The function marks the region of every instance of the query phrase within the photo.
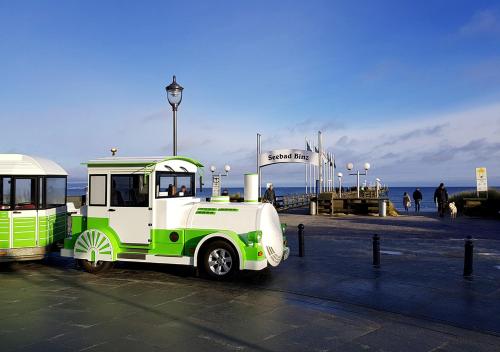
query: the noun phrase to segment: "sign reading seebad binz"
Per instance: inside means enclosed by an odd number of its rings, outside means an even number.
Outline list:
[[[279,163],[299,163],[318,164],[319,160],[319,154],[315,152],[305,150],[295,149],[279,149],[275,150],[266,152],[260,154],[260,167],[264,166]]]

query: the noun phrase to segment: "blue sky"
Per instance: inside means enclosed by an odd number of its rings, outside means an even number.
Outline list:
[[[500,184],[500,6],[498,1],[311,1],[257,1],[247,2],[225,1],[135,1],[0,1],[0,120],[3,127],[0,151],[40,155],[59,161],[75,179],[84,177],[86,171],[78,164],[88,159],[108,155],[110,146],[118,146],[120,155],[168,155],[171,150],[171,114],[164,90],[174,73],[185,88],[183,101],[179,110],[179,153],[197,158],[207,165],[229,163],[233,170],[227,184],[242,184],[242,174],[255,168],[255,133],[263,133],[263,149],[302,147],[305,136],[312,139],[319,128],[323,131],[326,147],[336,154],[339,171],[348,160],[360,165],[366,160],[373,164],[372,177],[380,177],[390,185],[432,185],[442,180],[451,185],[473,185],[475,166],[487,166],[491,184]],[[280,185],[299,185],[303,183],[303,167],[292,165],[265,168],[265,179]]]

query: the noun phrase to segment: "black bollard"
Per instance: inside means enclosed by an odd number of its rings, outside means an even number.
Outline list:
[[[473,249],[474,245],[473,244],[472,238],[471,236],[467,236],[465,240],[464,249],[464,267],[463,276],[466,277],[471,277],[473,272]]]
[[[304,226],[303,224],[299,224],[298,227],[298,233],[299,251],[299,257],[304,257]]]
[[[376,233],[373,237],[373,265],[375,268],[379,268],[380,266],[380,238]]]

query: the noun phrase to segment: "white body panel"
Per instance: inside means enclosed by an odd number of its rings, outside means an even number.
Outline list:
[[[153,228],[158,229],[169,229],[184,228],[188,227],[187,224],[188,215],[192,209],[192,204],[199,203],[200,199],[192,197],[187,197],[185,198],[162,198],[154,200],[153,211]]]
[[[149,244],[150,236],[151,210],[146,207],[122,207],[112,206],[109,210],[109,224],[119,235],[121,243],[140,244]]]

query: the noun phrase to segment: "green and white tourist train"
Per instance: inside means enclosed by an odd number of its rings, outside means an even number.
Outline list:
[[[230,277],[239,270],[261,270],[269,266],[276,266],[288,257],[289,252],[284,235],[284,227],[280,223],[277,212],[271,204],[248,201],[244,203],[229,203],[229,199],[219,198],[213,202],[203,202],[195,196],[195,175],[202,164],[194,159],[179,157],[141,158],[111,157],[88,161],[88,185],[87,204],[72,216],[72,236],[65,239],[61,255],[76,258],[87,271],[97,273],[110,268],[113,262],[119,261],[187,265],[198,268],[212,278],[221,279]]]
[[[67,174],[65,170],[53,161],[41,158],[18,154],[0,154],[0,261],[29,260],[41,259],[59,242],[63,241],[67,233],[67,210],[66,206]]]

